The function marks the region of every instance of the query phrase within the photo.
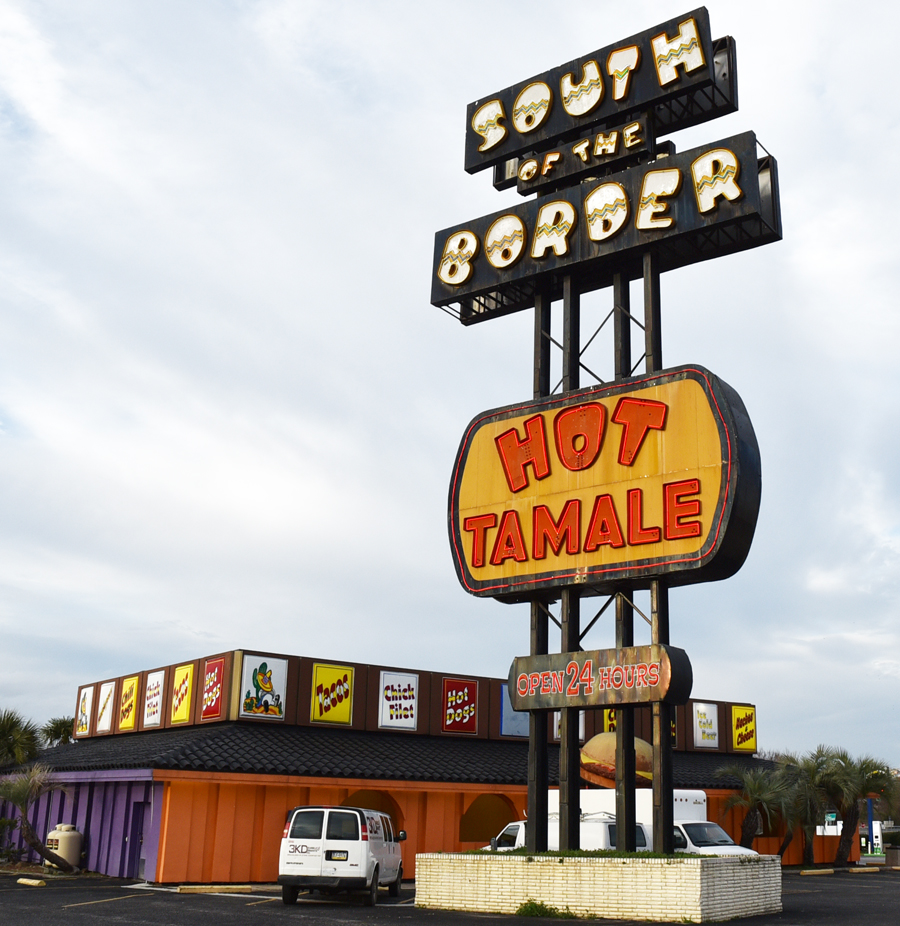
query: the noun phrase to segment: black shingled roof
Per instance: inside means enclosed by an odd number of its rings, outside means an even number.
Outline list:
[[[220,724],[93,738],[43,751],[38,760],[58,772],[124,769],[149,769],[369,779],[521,785],[527,784],[528,742],[487,740],[232,722]],[[677,752],[673,754],[673,777],[676,788],[738,788],[736,779],[716,777],[716,770],[724,765],[772,765],[751,756]],[[549,746],[550,782],[558,782],[559,746]]]

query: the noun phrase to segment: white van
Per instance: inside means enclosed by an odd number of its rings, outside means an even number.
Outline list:
[[[674,821],[674,851],[684,853],[723,856],[758,856],[756,851],[738,846],[732,839],[718,824],[708,821]]]
[[[280,848],[278,883],[282,885],[282,899],[285,904],[295,904],[301,889],[329,892],[367,890],[367,905],[376,905],[378,886],[387,886],[391,896],[399,896],[402,877],[400,842],[406,839],[405,830],[395,834],[391,818],[385,813],[361,808],[329,806],[299,806],[288,812]]]
[[[580,846],[581,850],[616,849],[616,817],[607,813],[582,813],[580,828]],[[525,846],[525,821],[517,821],[508,825],[492,842],[492,846],[501,851],[507,851]],[[548,834],[548,851],[557,851],[559,846],[559,818],[557,813],[551,813],[549,817]],[[637,851],[651,851],[652,841],[649,830],[637,822],[636,827],[636,841]]]

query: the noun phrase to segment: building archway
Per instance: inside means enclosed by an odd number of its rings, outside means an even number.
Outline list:
[[[398,804],[389,793],[385,791],[364,789],[356,791],[350,794],[341,802],[342,806],[358,807],[380,811],[389,815],[393,821],[397,832],[405,828],[404,816]]]
[[[482,794],[477,797],[460,819],[459,830],[459,842],[479,842],[486,845],[491,838],[499,834],[507,824],[518,819],[518,814],[511,800],[503,795],[497,794]]]

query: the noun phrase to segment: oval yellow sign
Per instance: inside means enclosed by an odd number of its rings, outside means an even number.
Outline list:
[[[472,594],[514,601],[528,599],[545,590],[581,583],[585,594],[601,594],[625,580],[639,585],[664,576],[671,585],[723,579],[738,571],[750,548],[759,505],[761,480],[758,445],[740,396],[702,366],[690,366],[486,412],[472,421],[461,442],[451,481],[449,522],[451,546],[460,583]]]

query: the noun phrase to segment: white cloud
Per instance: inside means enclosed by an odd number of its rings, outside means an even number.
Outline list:
[[[18,666],[0,681],[0,702],[41,718],[72,710],[77,684],[238,646],[500,676],[527,645],[527,609],[471,599],[457,585],[446,544],[446,482],[463,428],[478,412],[531,395],[531,320],[524,314],[464,329],[428,304],[434,232],[517,200],[461,169],[465,108],[468,102],[674,15],[670,5],[648,0],[618,8],[578,2],[564,18],[533,2],[495,7],[463,0],[452,11],[420,4],[310,3],[3,4],[0,10],[0,584],[0,631]],[[785,237],[783,243],[663,276],[665,362],[701,362],[739,390],[755,423],[763,457],[764,497],[755,543],[744,569],[729,582],[672,592],[673,641],[692,656],[697,696],[757,702],[762,747],[807,748],[825,739],[876,753],[891,721],[848,708],[848,694],[864,679],[871,697],[889,699],[895,674],[900,501],[896,485],[898,376],[888,348],[897,335],[893,218],[874,194],[874,163],[889,176],[900,151],[888,56],[865,58],[865,93],[849,78],[839,48],[869,48],[873,23],[887,35],[899,17],[892,9],[845,23],[838,52],[828,28],[843,7],[721,3],[710,9],[714,36],[733,34],[738,46],[741,112],[676,138],[680,149],[752,128],[780,163]],[[585,297],[585,330],[608,310],[608,292]],[[56,684],[40,693],[29,682],[50,664]],[[609,348],[601,337],[590,363],[609,371]],[[595,630],[598,645],[609,645],[610,626]]]

